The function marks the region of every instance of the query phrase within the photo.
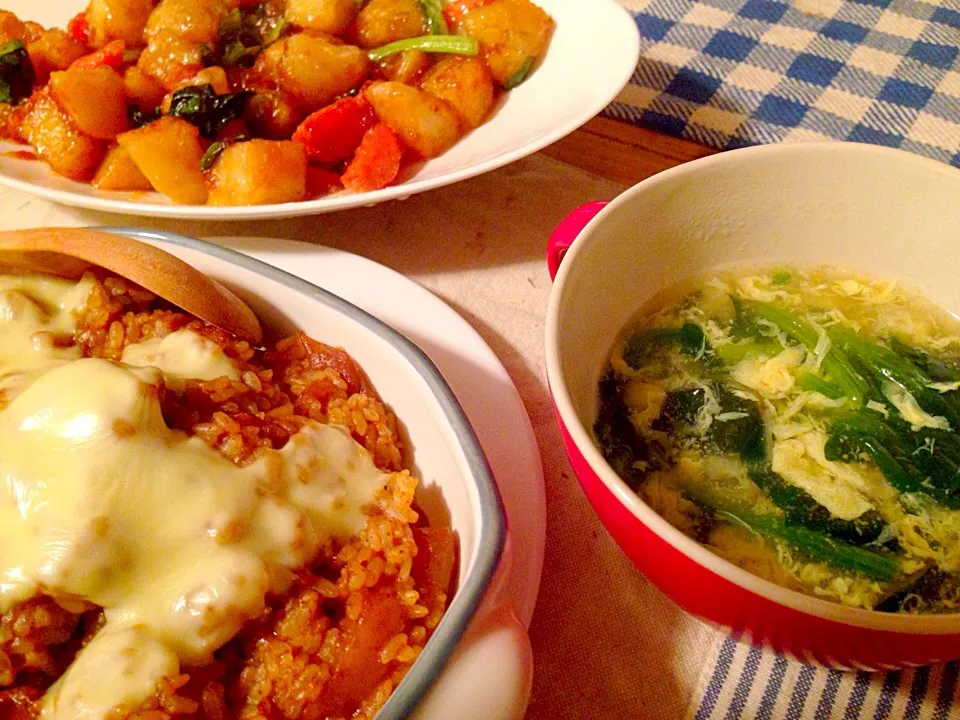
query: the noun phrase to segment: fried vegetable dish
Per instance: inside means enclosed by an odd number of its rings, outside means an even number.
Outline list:
[[[66,29],[46,29],[0,9],[0,137],[29,144],[38,157],[64,176],[110,191],[157,191],[180,204],[245,205],[296,202],[343,190],[365,193],[394,183],[405,165],[443,153],[488,118],[501,92],[522,84],[545,54],[555,23],[531,0],[271,0],[91,0],[87,10],[73,18]]]

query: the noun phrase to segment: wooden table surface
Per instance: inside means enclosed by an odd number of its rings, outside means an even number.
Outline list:
[[[597,117],[572,134],[545,149],[542,154],[593,174],[624,185],[632,185],[652,175],[685,162],[713,154],[717,151],[687,140],[670,137],[651,130],[637,127],[615,120]]]

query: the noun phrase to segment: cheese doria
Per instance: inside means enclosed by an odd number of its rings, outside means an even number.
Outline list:
[[[236,376],[237,370],[218,345],[186,329],[126,347],[121,362],[80,356],[79,348],[64,341],[76,331],[76,316],[89,294],[92,278],[74,282],[32,275],[0,277],[0,505],[0,614],[40,592],[66,604],[102,606],[106,623],[43,697],[41,717],[45,720],[100,720],[116,708],[135,708],[154,693],[161,678],[176,674],[182,665],[202,665],[248,621],[263,611],[267,593],[283,593],[293,580],[293,571],[309,562],[324,542],[357,534],[388,476],[376,468],[369,452],[342,427],[309,421],[281,449],[262,452],[248,465],[236,465],[200,439],[168,427],[161,412],[160,388],[192,378],[203,379]]]
[[[735,564],[779,584],[851,606],[897,612],[960,612],[960,334],[956,318],[895,284],[825,268],[745,268],[694,279],[657,295],[618,338],[599,386],[599,407],[593,435],[609,463],[645,501],[675,526]]]

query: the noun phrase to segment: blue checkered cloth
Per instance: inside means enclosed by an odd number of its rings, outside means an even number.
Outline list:
[[[783,141],[850,140],[900,148],[960,166],[960,0],[699,0],[620,0],[633,14],[641,36],[641,58],[630,83],[603,114],[720,149]]]

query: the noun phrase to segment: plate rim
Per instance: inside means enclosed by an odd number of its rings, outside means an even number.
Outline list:
[[[594,14],[599,10],[609,13],[609,25],[623,35],[617,42],[629,43],[623,47],[623,65],[603,78],[609,89],[557,127],[500,155],[428,178],[365,193],[341,195],[291,203],[263,205],[225,206],[157,204],[80,193],[39,184],[0,172],[0,184],[33,195],[74,207],[111,213],[147,217],[217,221],[232,221],[316,215],[375,205],[390,200],[404,200],[413,195],[460,182],[500,168],[537,152],[575,131],[600,112],[615,99],[634,73],[640,52],[640,36],[630,12],[615,0],[577,0],[572,4]]]

